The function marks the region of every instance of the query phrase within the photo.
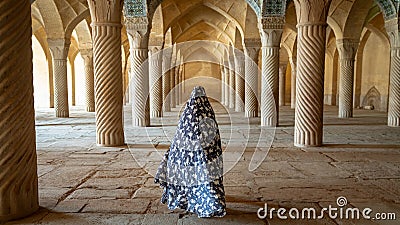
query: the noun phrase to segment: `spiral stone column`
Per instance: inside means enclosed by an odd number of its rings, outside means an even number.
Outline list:
[[[170,93],[171,89],[171,81],[172,81],[170,72],[169,71],[171,67],[172,48],[168,48],[163,50],[162,61],[162,92],[163,108],[165,112],[170,112],[171,110],[171,98],[167,96]]]
[[[181,83],[179,71],[180,71],[180,67],[179,60],[178,60],[176,65],[175,68],[175,92],[176,104],[179,105],[181,104],[180,99]]]
[[[235,79],[236,79],[235,84],[236,96],[235,101],[236,99],[235,107],[235,111],[238,112],[244,112],[245,90],[245,84],[244,80],[245,76],[245,56],[243,52],[243,51],[238,50],[236,51],[235,52],[235,70],[236,74]]]
[[[86,111],[89,112],[95,112],[95,106],[94,85],[94,77],[93,56],[93,49],[84,49],[80,51],[82,57],[84,61],[85,77],[86,97],[86,102],[85,100],[86,106]]]
[[[175,92],[176,92],[175,86],[176,88],[175,77],[175,66],[174,68],[172,63],[171,65],[172,69],[171,67],[169,74],[170,82],[170,97],[169,95],[170,101],[170,108],[175,108],[177,105],[178,104],[177,101]]]
[[[245,65],[245,117],[249,118],[254,117],[258,117],[258,97],[257,99],[258,91],[258,69],[259,71],[258,62],[259,54],[261,43],[259,39],[245,39],[245,52],[246,56]]]
[[[230,86],[229,93],[229,108],[234,109],[235,109],[235,105],[236,101],[235,99],[236,95],[236,86],[235,81],[236,83],[235,69],[235,65],[233,51],[230,51],[229,59],[228,64],[229,62],[229,88]]]
[[[225,96],[225,100],[224,102],[226,107],[229,107],[230,103],[229,105],[229,100],[230,92],[229,83],[230,75],[228,67],[224,67],[225,86],[224,92],[225,90],[224,98]],[[227,61],[225,64],[228,65]]]
[[[224,69],[223,65],[220,65],[221,81],[221,104],[224,105],[225,105],[225,82]]]
[[[395,127],[400,127],[400,43],[399,26],[399,22],[397,18],[390,20],[385,22],[385,26],[387,31],[389,35],[391,47],[391,61],[389,91],[388,118],[388,126]]]
[[[149,65],[150,90],[150,118],[157,118],[162,116],[163,95],[162,74],[162,52],[159,52],[162,46],[150,46]]]
[[[289,59],[291,67],[291,108],[294,109],[295,109],[296,101],[296,76],[297,58],[295,57],[290,57]]]
[[[279,117],[279,53],[282,34],[285,21],[284,17],[269,17],[265,18],[262,18],[259,24],[262,46],[262,56],[261,101],[261,126],[274,127],[278,125]]]
[[[180,84],[178,89],[179,89],[178,97],[179,101],[180,104],[184,103],[183,94],[185,93],[184,84],[184,64],[182,63],[179,67],[179,73],[178,71],[179,80]],[[180,61],[183,62],[183,60]]]
[[[353,117],[353,101],[354,79],[354,66],[355,58],[359,43],[358,40],[346,39],[337,40],[337,46],[339,54],[340,60],[340,73],[339,96],[339,118],[348,118]]]
[[[279,67],[279,106],[285,106],[286,87],[286,74],[287,64],[281,64]]]
[[[297,15],[298,43],[297,58],[298,56],[297,69],[296,96],[295,129],[294,136],[294,145],[298,147],[307,146],[321,146],[323,138],[323,118],[324,64],[326,33],[326,20],[329,7],[331,0],[326,0],[322,1],[318,0],[294,0]]]
[[[71,71],[71,104],[72,106],[76,106],[76,76],[75,63],[76,55],[74,56],[69,58]]]
[[[59,39],[48,39],[49,48],[52,56],[53,71],[54,91],[54,95],[55,103],[54,101],[55,111],[56,117],[66,118],[69,117],[68,87],[67,76],[67,59],[70,43],[70,39],[61,38]]]
[[[130,46],[131,70],[132,77],[130,85],[132,88],[132,118],[133,126],[138,127],[143,127],[150,126],[150,117],[149,94],[149,71],[147,57],[148,59],[148,47],[149,39],[148,22],[147,17],[134,17],[125,19]]]
[[[96,1],[88,1],[92,22],[93,46],[95,86],[96,125],[96,134],[97,144],[101,146],[119,146],[124,144],[123,119],[123,85],[121,51],[121,19],[122,1],[118,0],[110,2],[106,0],[98,0]]]
[[[54,98],[54,83],[53,68],[53,64],[52,60],[48,60],[48,64],[49,80],[49,98],[50,102],[49,106],[51,106],[48,108],[54,108],[55,101]],[[51,53],[50,54],[51,56]]]
[[[39,209],[38,196],[37,163],[35,140],[35,124],[33,94],[33,77],[31,40],[32,36],[31,7],[29,1],[1,0],[0,5],[0,63],[1,67],[0,72],[0,129],[1,129],[0,140],[0,223],[28,216]]]

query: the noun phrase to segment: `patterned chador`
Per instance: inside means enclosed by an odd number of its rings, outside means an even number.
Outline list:
[[[223,183],[223,162],[220,135],[214,112],[203,87],[195,87],[190,97],[180,118],[175,136],[158,169],[155,180],[164,190],[161,200],[162,204],[167,204],[168,208],[172,210],[178,208],[197,214],[200,217],[221,217],[226,214],[225,195]]]

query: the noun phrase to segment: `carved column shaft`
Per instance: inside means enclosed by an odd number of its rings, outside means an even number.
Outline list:
[[[324,87],[324,73],[326,30],[326,20],[331,0],[294,0],[296,10],[298,25],[298,37],[296,91],[295,133],[294,134],[294,145],[299,147],[304,146],[321,146],[323,138],[323,109]]]
[[[179,68],[179,73],[178,71],[179,78],[181,85],[179,87],[179,91],[178,96],[179,102],[180,104],[184,103],[183,95],[185,91],[184,86],[184,64],[182,63]]]
[[[221,104],[224,105],[225,105],[225,83],[224,68],[222,64],[220,66],[221,82]]]
[[[224,67],[224,73],[225,81],[225,85],[224,85],[225,87],[224,92],[225,90],[224,98],[225,96],[224,102],[226,107],[229,107],[229,98],[230,92],[229,83],[230,75],[229,71],[227,67]]]
[[[93,49],[84,49],[86,50],[81,50],[81,55],[84,61],[85,77],[86,98],[86,111],[89,112],[95,112],[95,106],[94,85],[94,77],[93,56]]]
[[[148,22],[146,17],[140,17],[138,18],[126,18],[126,23],[128,36],[130,44],[131,68],[132,80],[130,85],[132,88],[132,118],[133,126],[140,127],[150,126],[150,117],[149,94],[149,71],[147,57],[148,59],[148,45],[149,39]]]
[[[1,131],[0,142],[0,223],[10,220],[26,217],[39,209],[38,196],[37,163],[35,140],[35,124],[33,94],[33,76],[31,40],[32,36],[31,19],[31,6],[29,1],[2,0],[0,4],[0,43],[0,91],[0,127]]]
[[[246,56],[245,65],[245,117],[249,118],[258,116],[258,97],[257,99],[258,91],[258,58],[261,45],[260,41],[257,39],[253,39],[251,40],[245,40],[245,52]]]
[[[71,77],[71,104],[72,106],[76,106],[76,75],[75,64],[74,62],[76,57],[72,58],[70,58]]]
[[[175,80],[175,86],[174,91],[175,89],[175,94],[176,104],[179,105],[181,104],[179,97],[180,96],[181,86],[182,84],[180,82],[180,73],[179,75],[180,65],[178,60],[177,63],[175,66],[175,71],[174,69],[175,75],[174,74]]]
[[[353,116],[353,101],[354,79],[354,66],[355,58],[358,46],[358,40],[342,39],[337,41],[337,46],[340,58],[340,73],[339,96],[339,118],[349,118]]]
[[[400,37],[398,25],[399,23],[397,19],[393,19],[385,22],[386,29],[388,33],[390,38],[391,50],[391,61],[389,89],[389,94],[388,115],[388,126],[395,127],[400,127]]]
[[[273,127],[278,125],[279,117],[279,56],[280,44],[284,23],[284,17],[271,17],[269,18],[263,18],[260,23],[260,30],[262,45],[262,67],[261,100],[261,125],[264,126]]]
[[[171,107],[172,103],[171,102],[171,98],[167,96],[170,93],[171,89],[171,81],[172,81],[170,72],[169,72],[171,65],[171,56],[172,52],[170,48],[168,49],[164,49],[162,59],[162,95],[163,105],[164,111],[168,112],[171,111]]]
[[[170,92],[169,96],[170,100],[170,108],[175,108],[177,104],[175,93],[176,92],[175,87],[176,87],[175,78],[175,67],[172,67],[173,65],[172,63],[171,65],[172,68],[171,68],[169,73],[170,83]]]
[[[48,59],[48,63],[49,79],[49,93],[50,107],[48,108],[54,108],[55,103],[54,94],[54,84],[53,67],[53,61]]]
[[[49,46],[52,57],[53,72],[54,88],[54,100],[56,117],[69,117],[68,89],[67,74],[67,58],[70,44],[70,40],[62,38],[63,39],[48,39]]]
[[[159,51],[161,47],[151,47],[149,59],[149,63],[150,93],[150,117],[153,118],[162,117],[163,95],[162,62],[162,52]]]
[[[390,80],[389,95],[388,118],[388,126],[396,127],[400,127],[400,47],[396,47],[398,48],[392,48],[391,51],[391,61]]]
[[[229,108],[235,109],[235,105],[236,99],[235,101],[236,93],[236,86],[235,82],[236,82],[234,58],[234,57],[231,51],[231,55],[229,57],[229,88],[230,86],[229,95]]]
[[[92,20],[93,48],[95,87],[96,128],[96,134],[97,144],[103,146],[118,146],[124,144],[123,121],[123,88],[122,67],[121,44],[121,22],[120,22],[122,6],[122,2],[118,0],[111,2],[104,0],[88,1]]]
[[[286,71],[287,65],[280,65],[279,70],[279,106],[285,106],[286,87]]]
[[[296,103],[296,77],[297,59],[296,57],[292,57],[288,60],[290,60],[291,70],[291,108],[294,109],[295,109]]]
[[[243,52],[238,50],[235,54],[235,68],[236,76],[235,75],[236,82],[235,80],[236,89],[235,87],[236,92],[236,96],[235,101],[236,99],[235,107],[235,111],[240,112],[244,112],[245,90],[245,84],[244,80],[245,76],[245,57]]]
[[[295,134],[295,146],[318,146],[322,145],[323,111],[323,97],[324,85],[323,81],[324,73],[324,63],[325,45],[326,25],[304,25],[302,26],[298,26],[298,35],[299,39],[298,46],[298,60],[297,69],[296,92]]]

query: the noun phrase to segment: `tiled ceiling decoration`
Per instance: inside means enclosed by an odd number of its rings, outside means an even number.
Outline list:
[[[399,8],[399,0],[375,0],[383,12],[385,19],[390,19],[394,18],[398,16]]]
[[[146,0],[125,0],[124,3],[124,15],[127,17],[140,17],[147,16],[147,11]]]
[[[265,17],[277,16],[281,16],[285,15],[286,7],[286,0],[264,0],[262,7],[262,16]]]

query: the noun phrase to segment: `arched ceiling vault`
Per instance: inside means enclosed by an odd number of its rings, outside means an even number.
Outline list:
[[[163,19],[164,34],[171,26],[172,30],[173,42],[175,41],[175,37],[181,36],[181,32],[188,30],[188,26],[199,24],[200,20],[205,21],[205,24],[214,25],[213,34],[215,30],[222,31],[218,35],[217,39],[224,39],[227,44],[226,38],[233,44],[235,41],[236,35],[235,33],[237,28],[241,34],[241,36],[245,36],[244,27],[246,23],[246,14],[243,13],[243,8],[247,9],[247,5],[246,1],[226,0],[196,0],[192,1],[182,0],[166,0],[161,3]],[[203,33],[203,37],[210,36],[208,31],[206,36]]]
[[[341,39],[346,38],[359,40],[360,38],[363,27],[370,10],[373,6],[373,0],[333,0],[329,9],[328,19],[327,20],[329,25],[333,30],[337,39]]]
[[[51,39],[70,38],[72,34],[72,32],[78,24],[89,16],[89,12],[86,0],[36,0],[32,5],[32,13],[39,14],[41,18],[37,18],[42,23],[45,30],[47,34],[47,38]],[[37,14],[35,17],[39,17]]]
[[[174,35],[175,32],[172,32],[172,37],[175,42],[181,42],[193,40],[205,40],[203,39],[193,39],[193,34],[192,36],[193,31],[196,33],[200,32],[206,33],[210,36],[214,36],[216,37],[212,39],[215,39],[221,42],[226,44],[233,43],[233,39],[219,27],[216,25],[210,22],[202,20],[201,20],[196,23],[189,27],[189,26],[175,36]],[[187,36],[192,37],[187,39],[183,38],[184,37],[189,37]]]

